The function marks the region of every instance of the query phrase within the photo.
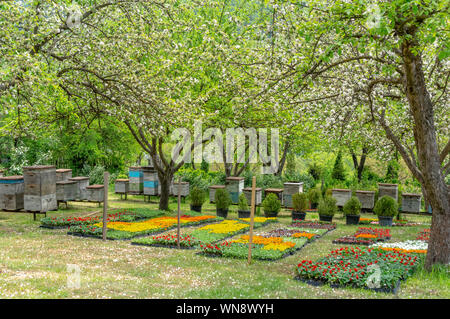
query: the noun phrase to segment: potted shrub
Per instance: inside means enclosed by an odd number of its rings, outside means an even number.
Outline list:
[[[320,190],[316,188],[313,188],[308,191],[308,198],[311,204],[311,209],[317,209],[319,201],[320,201],[321,197],[321,192]]]
[[[308,200],[308,196],[304,193],[297,193],[292,196],[293,209],[292,212],[292,220],[304,220],[306,215],[306,211],[308,208],[308,204],[309,204]]]
[[[277,217],[278,214],[281,208],[281,203],[276,194],[270,193],[264,200],[262,203],[264,211],[265,217]]]
[[[215,193],[216,212],[217,216],[221,217],[226,218],[228,213],[229,207],[232,203],[231,197],[227,189],[217,189]]]
[[[358,198],[355,196],[353,196],[344,204],[343,209],[344,214],[346,217],[346,224],[349,225],[357,225],[359,222],[360,217],[360,213],[362,205]]]
[[[192,211],[201,212],[201,210],[202,206],[206,199],[206,195],[204,191],[201,188],[197,187],[193,187],[193,188],[190,194],[190,208]]]
[[[382,197],[376,202],[374,209],[374,212],[378,215],[379,223],[380,226],[392,226],[392,222],[394,215],[395,217],[398,213],[398,204],[396,200],[389,196],[386,195]]]
[[[238,217],[241,218],[249,218],[250,216],[250,210],[248,205],[247,198],[243,192],[239,197],[238,204]]]
[[[336,199],[331,196],[325,196],[324,198],[319,201],[318,208],[319,217],[320,221],[322,221],[331,222],[333,217],[337,211]]]

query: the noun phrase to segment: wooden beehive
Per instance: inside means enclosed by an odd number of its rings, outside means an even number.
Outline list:
[[[398,199],[398,184],[391,184],[383,183],[379,183],[378,186],[379,192],[378,197],[379,199],[384,196],[389,196],[393,198],[397,201]]]
[[[152,167],[148,166],[146,167],[142,167],[143,175],[143,191],[144,195],[156,195],[160,194],[160,188],[157,170]]]
[[[421,208],[421,200],[422,196],[421,194],[403,193],[402,196],[402,212],[406,212],[419,213]]]
[[[239,199],[240,194],[242,194],[244,186],[244,178],[242,177],[230,177],[226,178],[226,188],[230,194],[231,195],[231,199],[233,204],[237,204]]]
[[[74,181],[77,182],[77,187],[76,200],[79,201],[86,200],[87,198],[86,189],[88,185],[89,187],[89,177],[85,177],[80,176],[78,177],[74,177],[69,179],[70,181]]]
[[[264,190],[265,196],[266,197],[270,194],[272,193],[276,195],[278,195],[277,196],[283,206],[283,193],[284,189],[280,188],[268,188]]]
[[[91,202],[99,202],[99,203],[104,201],[104,185],[91,185],[87,187],[86,188],[87,200]]]
[[[260,205],[262,202],[262,188],[255,188],[255,205]],[[247,199],[248,204],[250,207],[251,203],[252,189],[251,187],[248,187],[243,189],[243,193],[244,193]]]
[[[283,200],[284,206],[287,207],[291,208],[292,206],[292,196],[295,194],[304,192],[303,191],[303,183],[301,182],[286,182],[285,184],[284,182]]]
[[[55,210],[58,208],[56,196],[56,170],[55,166],[31,166],[29,167],[23,167],[24,187],[24,210],[32,212],[45,212]]]
[[[71,177],[72,179],[72,170],[70,169],[57,169],[56,172],[56,182],[64,181],[68,181]]]
[[[72,181],[66,180],[67,181],[62,181],[56,182],[56,191],[57,201],[63,202],[72,201],[76,200],[78,187],[78,183],[76,181]]]
[[[16,210],[20,210],[24,208],[24,181],[23,176],[9,176],[5,177],[0,177],[0,210],[10,210],[14,211]]]
[[[140,195],[138,194],[143,194],[144,190],[144,177],[143,172],[141,167],[130,167],[129,170],[129,193],[131,194]]]
[[[332,189],[332,198],[333,196],[336,200],[336,204],[339,208],[340,207],[344,206],[346,202],[350,199],[352,195],[352,191],[349,189]]]
[[[375,191],[367,191],[357,190],[356,193],[356,197],[358,198],[362,205],[361,208],[363,209],[372,210],[374,207],[375,195]]]
[[[217,189],[225,189],[225,185],[213,185],[209,187],[209,193],[210,203],[214,203],[215,201],[215,193]]]
[[[128,194],[129,190],[129,179],[116,179],[115,182],[115,193],[118,194]]]
[[[181,197],[185,197],[189,195],[190,190],[189,185],[190,187],[189,182],[180,182],[181,189],[180,191],[180,195]],[[174,196],[178,196],[178,192],[179,184],[178,182],[174,182],[172,188],[172,193]]]

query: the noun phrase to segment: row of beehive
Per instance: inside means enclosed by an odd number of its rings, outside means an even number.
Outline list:
[[[15,211],[22,210],[33,212],[44,212],[56,210],[58,206],[58,202],[77,201],[87,200],[97,202],[103,202],[104,193],[104,189],[103,185],[93,185],[89,186],[89,177],[78,177],[72,178],[72,170],[68,169],[58,169],[54,166],[31,166],[29,167],[23,167],[23,176],[0,176],[0,210],[10,210]]]
[[[422,195],[420,194],[402,193],[402,202],[401,211],[406,212],[420,212]],[[360,200],[363,209],[370,210],[374,209],[375,199],[375,191],[367,191],[357,190],[355,193],[356,197]],[[378,183],[378,198],[385,196],[389,196],[398,201],[398,185],[396,184]],[[349,189],[332,189],[332,195],[337,201],[337,206],[343,207],[346,202],[350,199],[352,195],[352,191]]]

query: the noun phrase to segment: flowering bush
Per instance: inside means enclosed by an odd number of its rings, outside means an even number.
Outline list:
[[[320,259],[315,262],[308,260],[304,260],[299,263],[297,267],[299,278],[306,280],[315,280],[323,283],[327,283],[357,287],[384,288],[391,289],[395,287],[398,281],[408,278],[414,271],[417,267],[418,263],[421,259],[421,255],[409,253],[408,254],[396,251],[392,252],[374,248],[367,248],[363,249],[356,247],[344,247],[333,251],[326,257]]]

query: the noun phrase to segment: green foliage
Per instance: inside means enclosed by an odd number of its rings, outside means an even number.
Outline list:
[[[360,210],[361,212],[362,205],[358,198],[356,196],[352,196],[344,205],[343,207],[344,215],[360,215]]]
[[[229,192],[225,189],[217,189],[215,193],[215,198],[216,208],[219,209],[225,210],[229,208],[229,207],[232,203],[231,197]]]
[[[276,194],[271,193],[267,196],[266,196],[262,203],[263,208],[266,213],[278,213],[281,209],[281,203]]]
[[[307,195],[309,200],[312,204],[318,204],[320,200],[322,197],[322,192],[317,188],[312,188],[308,191]]]
[[[386,195],[386,196],[381,197],[376,203],[374,208],[374,212],[379,216],[393,217],[397,215],[398,211],[398,203],[391,197]]]
[[[206,194],[204,190],[196,186],[192,188],[192,189],[190,192],[190,201],[193,206],[202,206],[203,204],[206,200]]]
[[[333,169],[331,177],[336,180],[343,181],[345,180],[345,172],[342,160],[342,155],[341,151],[339,151],[336,158]]]
[[[238,209],[242,211],[248,211],[249,209],[247,198],[243,192],[239,197],[238,205]]]
[[[330,196],[326,196],[319,201],[318,210],[319,215],[328,216],[333,216],[336,214],[337,210],[336,200],[334,197]]]
[[[303,193],[297,193],[292,196],[293,208],[293,210],[299,212],[304,212],[308,209],[309,205],[308,198],[307,194]]]

